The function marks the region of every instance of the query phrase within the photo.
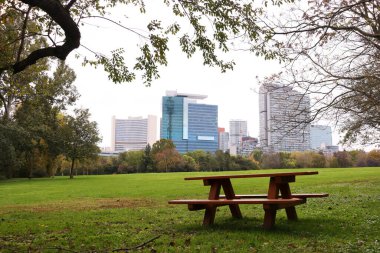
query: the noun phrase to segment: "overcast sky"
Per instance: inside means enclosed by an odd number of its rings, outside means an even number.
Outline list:
[[[219,119],[218,125],[229,130],[229,120],[234,119],[247,120],[249,135],[255,137],[259,135],[258,85],[256,77],[262,78],[280,70],[281,66],[275,61],[266,61],[256,57],[251,53],[244,51],[234,51],[227,54],[225,59],[234,59],[236,63],[234,70],[222,74],[218,68],[211,68],[203,65],[202,57],[198,55],[190,59],[180,52],[177,42],[172,42],[168,54],[168,66],[160,68],[160,79],[153,81],[151,88],[145,86],[140,78],[131,83],[115,84],[108,80],[107,75],[101,66],[97,69],[90,67],[83,67],[81,59],[75,59],[74,54],[70,55],[67,61],[70,66],[76,71],[77,77],[75,84],[81,96],[77,106],[89,108],[92,115],[92,120],[96,121],[103,139],[101,147],[111,147],[111,119],[114,114],[118,118],[126,118],[130,116],[140,116],[145,117],[149,114],[156,115],[159,119],[161,115],[161,100],[167,90],[176,90],[182,93],[190,93],[208,95],[207,99],[198,102],[203,103],[218,105]],[[106,21],[89,19],[85,27],[81,27],[82,35],[81,43],[92,50],[106,54],[112,50],[118,48],[125,47],[130,59],[134,59],[138,50],[137,44],[142,42],[141,38]],[[118,9],[118,14],[113,15],[114,19],[128,14],[127,23],[129,27],[138,28],[143,33],[146,20],[136,12],[131,14],[130,9]],[[82,47],[75,52],[83,55],[88,54],[87,50]],[[153,18],[161,18],[166,15],[164,11],[159,11]]]
[[[107,75],[101,68],[95,69],[91,67],[82,67],[79,61],[69,60],[70,66],[75,69],[77,76],[75,83],[81,96],[77,105],[90,109],[92,119],[98,122],[99,129],[103,138],[102,146],[110,146],[111,136],[111,118],[114,114],[118,118],[126,118],[130,116],[145,116],[152,114],[161,117],[161,100],[167,90],[176,90],[180,92],[208,95],[208,98],[197,103],[204,103],[218,105],[219,116],[218,125],[227,129],[229,120],[234,119],[248,120],[248,131],[251,136],[258,137],[258,100],[256,76],[263,76],[273,72],[277,64],[266,62],[246,53],[233,53],[237,63],[234,70],[222,74],[219,69],[203,66],[200,58],[189,59],[172,49],[169,58],[169,65],[161,70],[161,78],[153,82],[151,87],[147,87],[139,80],[129,83],[115,84],[108,80]]]

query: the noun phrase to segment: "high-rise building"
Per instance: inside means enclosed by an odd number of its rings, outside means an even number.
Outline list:
[[[230,144],[230,146],[234,146],[234,145],[238,146],[241,145],[242,139],[243,137],[247,137],[248,135],[247,125],[247,121],[241,120],[230,120],[229,123]]]
[[[174,91],[167,91],[162,101],[162,110],[161,131],[160,135],[162,139],[171,139],[180,153],[184,153],[196,150],[202,150],[210,152],[215,152],[218,148],[218,108],[216,105],[198,104],[197,100],[208,98],[204,95],[200,95],[181,93]]]
[[[310,100],[308,96],[302,93],[296,91],[289,87],[274,85],[262,85],[260,88],[259,101],[260,123],[260,145],[264,151],[275,152],[284,151],[288,152],[295,151],[304,151],[310,149],[310,126],[309,122],[310,106]]]
[[[225,128],[218,128],[218,148],[224,152],[226,152],[229,148],[229,133],[227,132],[225,132]]]
[[[251,153],[257,147],[258,143],[258,139],[253,137],[247,136],[248,137],[243,137],[242,140],[240,155],[245,156],[249,156]]]
[[[310,131],[310,135],[311,141],[310,140],[311,145],[311,149],[323,149],[327,146],[332,146],[332,131],[330,126],[318,125],[311,125]]]
[[[157,117],[150,114],[147,118],[137,117],[129,117],[126,119],[116,119],[114,115],[112,118],[112,141],[111,146],[113,151],[120,152],[132,150],[141,150],[145,148],[147,144],[153,145],[153,144],[157,139]]]

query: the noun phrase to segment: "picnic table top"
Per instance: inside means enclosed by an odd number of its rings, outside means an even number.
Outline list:
[[[217,179],[215,180],[221,179],[240,178],[244,178],[265,177],[284,177],[288,176],[309,175],[313,175],[318,174],[318,171],[304,171],[302,172],[295,172],[265,173],[252,174],[224,175],[215,175],[207,176],[187,177],[183,179],[188,180],[204,180]]]

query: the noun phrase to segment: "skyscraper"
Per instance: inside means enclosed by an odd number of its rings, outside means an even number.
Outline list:
[[[223,151],[224,152],[228,150],[229,148],[229,133],[227,132],[225,132],[225,128],[218,128],[218,149]]]
[[[128,117],[128,119],[116,119],[114,115],[112,118],[112,141],[111,146],[113,151],[119,152],[133,150],[141,150],[145,148],[148,143],[151,145],[157,140],[157,117],[150,114],[147,118],[137,117]]]
[[[241,144],[242,138],[248,136],[247,125],[247,121],[241,120],[230,120],[229,122],[229,126],[230,132],[229,130],[230,136],[230,145],[237,145]]]
[[[332,146],[332,131],[330,126],[318,125],[311,125],[310,131],[311,145],[311,149],[323,149],[327,146]]]
[[[310,125],[309,120],[310,104],[310,100],[308,96],[302,93],[296,91],[289,87],[274,85],[262,85],[260,88],[259,101],[260,123],[260,145],[264,151],[272,151],[274,152],[285,151],[289,152],[294,151],[304,151],[310,149]]]
[[[167,91],[162,101],[161,139],[171,139],[180,153],[185,153],[190,151],[199,150],[214,152],[218,149],[218,129],[217,125],[218,121],[218,107],[215,105],[201,104],[197,104],[197,100],[208,98],[204,95],[200,95],[181,93],[174,91]]]

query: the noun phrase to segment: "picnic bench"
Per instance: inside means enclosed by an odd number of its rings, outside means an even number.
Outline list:
[[[295,194],[291,193],[289,182],[295,182],[296,176],[307,175],[314,175],[319,173],[316,171],[308,171],[306,172],[267,173],[255,174],[229,175],[203,176],[199,177],[188,177],[184,180],[203,180],[204,186],[210,186],[208,199],[190,199],[170,200],[168,204],[187,204],[190,211],[202,210],[205,209],[205,213],[203,221],[203,225],[210,225],[214,223],[215,216],[217,207],[228,205],[233,218],[242,218],[239,204],[262,204],[265,213],[263,225],[264,229],[271,229],[274,227],[277,210],[285,208],[288,220],[298,220],[295,205],[304,204],[308,198],[318,198],[327,197],[328,193],[302,193]],[[267,194],[251,194],[239,195],[235,194],[231,181],[231,179],[240,178],[257,178],[260,177],[270,177],[269,185]],[[219,194],[223,187],[224,195]]]

